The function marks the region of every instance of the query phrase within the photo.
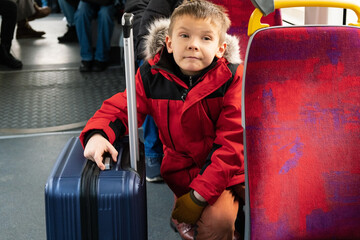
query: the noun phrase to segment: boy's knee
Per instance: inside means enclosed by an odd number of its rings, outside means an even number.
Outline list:
[[[212,230],[213,228],[215,232],[223,234],[230,233],[234,232],[235,228],[235,222],[233,218],[228,218],[221,214],[219,214],[219,216],[214,215],[211,221],[210,222],[209,226]]]
[[[239,202],[235,198],[232,192],[233,191],[225,190],[215,203],[214,205],[210,205],[205,208],[200,219],[197,224],[198,226],[197,231],[199,238],[197,239],[231,239],[235,229],[235,223],[239,206]],[[220,236],[224,236],[225,237],[217,238]]]
[[[233,218],[228,218],[220,213],[217,214],[214,214],[213,213],[211,217],[203,217],[203,215],[199,221],[198,221],[196,229],[196,234],[197,238],[195,239],[231,239],[235,229],[235,222]]]

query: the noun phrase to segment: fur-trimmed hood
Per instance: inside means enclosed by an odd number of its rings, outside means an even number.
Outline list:
[[[149,33],[145,38],[145,46],[144,55],[146,60],[152,59],[165,45],[165,40],[170,22],[170,19],[158,19],[153,22],[148,28]],[[237,37],[226,34],[225,42],[228,44],[223,57],[227,59],[231,63],[236,64],[240,64],[241,62],[239,45],[239,41]]]

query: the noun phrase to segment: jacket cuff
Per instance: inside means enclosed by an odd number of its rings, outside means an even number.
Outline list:
[[[190,192],[190,197],[193,202],[198,205],[202,207],[204,207],[208,205],[209,204],[205,201],[206,202],[201,201],[195,197],[194,192],[194,191],[192,188]]]
[[[92,136],[96,134],[98,134],[102,135],[105,139],[109,140],[108,137],[103,130],[95,129],[96,130],[91,130],[85,133],[83,144],[84,146],[85,147],[87,143]]]

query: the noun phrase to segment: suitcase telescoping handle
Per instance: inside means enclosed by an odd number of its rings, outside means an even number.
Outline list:
[[[136,171],[138,170],[139,152],[138,132],[137,121],[136,93],[135,84],[135,66],[134,55],[133,32],[133,14],[129,13],[124,13],[122,18],[122,22],[124,41],[124,51],[125,69],[126,87],[127,95],[128,117],[129,138],[130,158],[131,167]]]
[[[348,25],[360,26],[360,0],[305,0],[307,1],[301,0],[273,0],[274,3],[274,10],[277,9],[295,7],[325,7],[342,8],[349,9],[353,10],[356,14],[358,19],[356,23],[352,23]],[[253,3],[256,2],[255,7],[260,7],[255,9],[252,14],[249,21],[248,28],[248,36],[251,36],[256,30],[270,26],[267,24],[262,24],[260,21],[264,14],[261,9],[264,11],[264,5],[262,9],[260,5],[262,1],[260,0],[252,0]],[[268,12],[265,13],[268,14]]]

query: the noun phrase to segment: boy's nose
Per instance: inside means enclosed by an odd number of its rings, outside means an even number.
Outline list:
[[[190,39],[189,43],[188,44],[188,49],[191,50],[199,50],[199,44],[198,40],[194,39]]]

